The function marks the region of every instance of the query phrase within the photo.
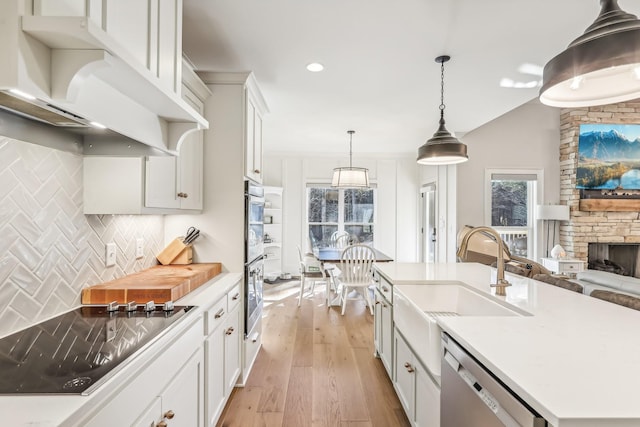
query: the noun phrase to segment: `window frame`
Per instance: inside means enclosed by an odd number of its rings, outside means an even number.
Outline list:
[[[373,213],[372,222],[368,223],[356,222],[345,222],[345,208],[344,195],[346,190],[359,188],[338,188],[332,187],[330,183],[318,182],[305,184],[305,195],[304,199],[305,209],[305,233],[308,240],[310,226],[319,225],[331,226],[336,225],[338,231],[345,231],[345,226],[369,226],[373,227],[371,247],[374,247],[376,239],[377,219],[378,209],[377,192],[377,188],[375,184],[370,184],[368,189],[373,190]],[[309,190],[312,188],[333,189],[338,191],[338,222],[309,222]]]
[[[495,229],[499,232],[511,233],[519,231],[526,231],[529,237],[527,240],[527,258],[534,260],[539,258],[539,249],[541,245],[540,241],[541,237],[539,231],[538,222],[535,217],[535,210],[537,205],[542,203],[544,187],[544,169],[518,168],[488,168],[485,169],[484,190],[484,224]],[[492,199],[492,183],[494,175],[512,176],[516,181],[518,176],[524,177],[528,175],[535,176],[536,180],[529,180],[530,184],[534,189],[534,191],[528,191],[527,210],[527,227],[512,226],[504,227],[491,225]]]

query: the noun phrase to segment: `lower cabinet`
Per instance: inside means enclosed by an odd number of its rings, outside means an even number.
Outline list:
[[[375,351],[380,358],[390,378],[392,378],[393,337],[393,324],[392,307],[389,301],[383,295],[377,287],[375,291],[374,332]]]
[[[202,347],[203,318],[199,316],[190,326],[180,332],[178,336],[164,347],[157,350],[144,365],[139,367],[136,371],[112,397],[100,405],[95,412],[83,411],[77,414],[77,419],[68,421],[65,425],[92,427],[132,426],[141,427],[204,427],[204,414],[202,410],[204,403],[204,357]]]
[[[240,284],[238,283],[222,298],[211,306],[207,311],[207,337],[205,341],[206,364],[205,383],[206,414],[207,426],[215,426],[227,400],[240,374],[241,367],[240,338],[241,333],[240,326]]]
[[[202,400],[201,379],[204,371],[202,350],[199,350],[175,376],[158,397],[154,399],[151,405],[133,425],[135,427],[189,427],[204,426],[201,417],[200,405]]]
[[[396,328],[394,335],[394,358],[393,381],[394,387],[409,419],[413,426],[422,427],[440,427],[440,389]]]

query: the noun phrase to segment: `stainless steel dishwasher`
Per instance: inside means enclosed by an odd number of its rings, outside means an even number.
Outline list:
[[[514,394],[460,346],[448,334],[442,333],[443,351],[441,374],[441,427],[547,427],[546,421],[531,408]]]

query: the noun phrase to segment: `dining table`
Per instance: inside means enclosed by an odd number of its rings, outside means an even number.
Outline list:
[[[322,263],[323,268],[328,275],[333,286],[327,285],[327,304],[329,307],[334,306],[341,306],[342,301],[340,292],[338,291],[339,287],[338,279],[339,275],[339,265],[333,265],[340,263],[342,254],[344,248],[337,248],[327,247],[323,248],[313,247],[313,255]],[[374,248],[373,249],[375,256],[375,262],[390,262],[394,259]]]

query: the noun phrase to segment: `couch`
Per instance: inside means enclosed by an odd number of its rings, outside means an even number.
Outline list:
[[[577,273],[576,278],[570,280],[583,286],[585,294],[590,295],[596,290],[610,291],[640,298],[640,278],[626,276],[604,271],[594,270],[588,270]]]

